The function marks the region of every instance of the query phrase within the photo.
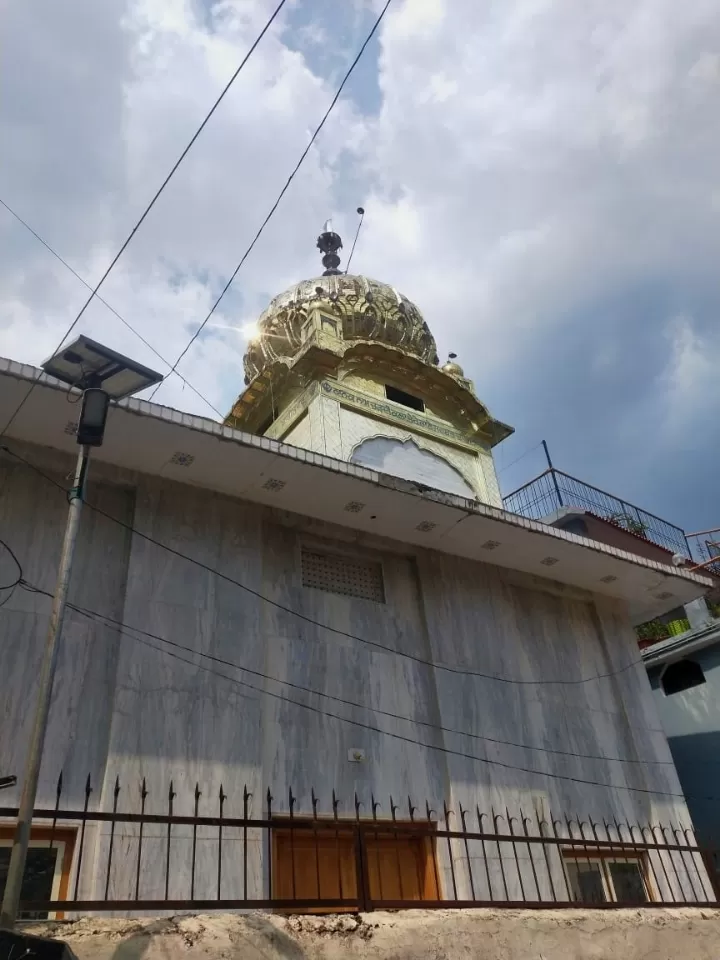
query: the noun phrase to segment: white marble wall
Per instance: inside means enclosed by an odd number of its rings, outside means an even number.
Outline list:
[[[143,532],[312,620],[437,664],[526,681],[515,685],[433,668],[311,624],[87,511],[72,589],[77,602],[216,659],[212,662],[145,637],[146,643],[72,615],[66,627],[41,785],[41,805],[51,804],[60,768],[73,804],[79,804],[88,771],[96,785],[92,803],[111,810],[115,778],[121,779],[120,810],[140,812],[139,782],[146,778],[148,813],[166,813],[169,782],[176,792],[174,813],[191,814],[196,781],[202,790],[200,813],[216,816],[221,784],[226,794],[225,817],[242,815],[244,785],[252,793],[251,812],[260,815],[270,785],[276,812],[287,812],[289,787],[298,799],[296,812],[310,813],[313,787],[326,814],[335,788],[343,816],[352,816],[356,791],[367,816],[373,792],[387,817],[391,794],[405,817],[408,793],[420,809],[464,808],[485,810],[546,811],[612,820],[688,819],[684,803],[624,788],[681,792],[673,766],[651,763],[670,759],[644,669],[638,664],[611,678],[570,685],[534,681],[573,680],[617,670],[638,658],[632,630],[619,605],[542,580],[375,538],[362,541],[337,528],[159,479],[139,478],[93,484],[90,496]],[[0,669],[6,679],[0,743],[1,772],[21,772],[48,606],[42,599],[18,591],[0,611]],[[34,475],[2,463],[1,531],[21,559],[26,577],[51,590],[66,507],[62,495]],[[326,541],[383,561],[385,605],[302,587],[300,545]],[[116,828],[110,896],[134,893],[137,826]],[[155,826],[145,830],[141,896],[163,896],[165,828]],[[105,828],[88,837],[81,892],[86,897],[103,896],[109,831]],[[216,895],[217,830],[198,830],[196,896]],[[176,827],[170,896],[189,893],[190,829]],[[225,846],[222,896],[240,896],[241,839],[234,833]],[[260,896],[268,880],[260,835],[250,843],[250,894]],[[456,843],[452,847],[460,886],[467,852],[477,865],[481,850]],[[538,752],[533,747],[648,761],[635,764]],[[607,787],[546,777],[544,773],[616,785]],[[353,747],[366,751],[363,764],[347,761]],[[323,698],[319,692],[363,704],[362,708]],[[471,734],[523,744],[515,746],[472,738]],[[228,664],[238,665],[276,679],[265,679]],[[338,718],[378,728],[364,730]],[[446,890],[449,862],[443,848]]]
[[[502,503],[491,449],[480,446],[473,449],[466,449],[446,443],[398,424],[380,420],[362,412],[344,407],[334,398],[319,394],[312,399],[305,414],[282,437],[284,442],[343,460],[360,462],[375,469],[469,497],[475,496],[483,502],[502,507]],[[361,445],[373,438],[388,438],[415,445],[408,448],[409,461],[402,451],[394,460],[392,456],[384,461],[367,459],[367,449]]]

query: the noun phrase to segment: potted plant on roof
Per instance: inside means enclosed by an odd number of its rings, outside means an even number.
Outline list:
[[[647,538],[648,525],[638,518],[630,516],[629,514],[622,512],[617,512],[608,516],[607,519],[626,529],[629,532],[642,537]]]

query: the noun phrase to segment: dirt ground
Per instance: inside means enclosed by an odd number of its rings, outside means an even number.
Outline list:
[[[366,960],[720,960],[720,909],[679,909],[591,911],[587,910],[528,911],[483,909],[460,911],[409,911],[333,917],[282,917],[265,914],[188,916],[159,919],[85,919],[52,924],[27,924],[26,931],[66,940],[80,960],[201,960],[344,960],[351,957]]]

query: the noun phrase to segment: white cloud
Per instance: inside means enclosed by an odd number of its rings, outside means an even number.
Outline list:
[[[364,88],[380,84],[379,115],[362,117],[344,97],[204,339],[195,343],[181,369],[222,410],[241,390],[243,338],[234,330],[253,323],[273,294],[318,268],[314,237],[329,214],[349,242],[358,202],[368,210],[352,268],[390,282],[419,303],[444,352],[453,349],[495,414],[519,426],[518,446],[527,447],[545,434],[568,466],[610,486],[621,463],[637,485],[653,486],[669,435],[688,437],[698,410],[692,381],[707,383],[720,355],[715,330],[718,312],[720,100],[720,24],[716,0],[582,0],[394,0],[381,28],[378,76],[371,49],[347,92],[362,103]],[[4,154],[0,193],[90,281],[96,280],[269,15],[273,1],[109,0],[99,3],[43,1],[13,6],[5,19],[5,81],[18,95],[1,101],[0,138],[14,148]],[[335,90],[318,73],[318,41],[333,38],[332,76],[354,56],[365,21],[383,0],[353,0],[339,24],[338,5],[298,0],[292,48],[283,21],[267,35],[103,289],[104,296],[170,360],[180,352],[255,233]],[[0,236],[9,255],[0,260],[0,352],[37,363],[77,312],[87,293],[0,209]],[[151,365],[157,361],[97,302],[82,327]],[[158,396],[165,403],[206,412],[175,377]],[[698,475],[708,475],[704,445],[684,443]],[[668,414],[656,430],[659,406]]]
[[[24,115],[10,106],[0,118],[2,142],[17,142],[13,163],[5,168],[0,194],[90,282],[96,281],[267,19],[275,3],[224,2],[208,11],[183,0],[162,0],[94,5],[89,24],[86,3],[65,4],[62,17],[63,55],[23,64],[37,37],[40,49],[53,46],[50,31],[60,23],[51,0],[32,8],[16,9],[7,47],[17,50],[11,66],[23,82]],[[173,361],[203,318],[264,218],[330,100],[333,92],[309,70],[302,56],[282,44],[280,24],[265,37],[104,286],[101,294],[166,357]],[[352,106],[341,103],[262,240],[236,279],[233,298],[218,311],[217,321],[233,327],[254,320],[277,287],[314,268],[313,239],[326,216],[340,148],[357,137]],[[1,351],[35,363],[53,348],[88,292],[3,212],[0,222],[5,247],[17,253],[1,263],[4,294],[0,310]],[[196,342],[181,370],[223,410],[242,388],[242,340],[222,327],[209,330],[209,339]],[[101,304],[94,302],[79,327],[151,364],[158,362]],[[209,412],[173,377],[159,394],[163,402]]]
[[[659,418],[662,435],[677,448],[677,444],[693,446],[697,439],[692,428],[693,424],[700,426],[707,420],[715,420],[720,404],[720,335],[700,337],[691,316],[681,315],[672,319],[666,335],[670,343],[670,354],[667,365],[659,379],[660,395],[664,401],[660,409],[664,415]]]
[[[677,241],[697,243],[698,234],[717,230],[717,218],[707,212],[708,190],[716,184],[715,161],[720,135],[713,108],[720,82],[689,94],[682,82],[703,60],[702,48],[720,42],[716,3],[678,4],[656,0],[638,4],[545,2],[488,3],[456,2],[444,5],[433,2],[432,30],[426,28],[427,6],[405,2],[390,19],[383,37],[382,73],[383,109],[372,150],[376,174],[391,202],[368,206],[367,234],[379,216],[407,221],[409,204],[424,227],[425,248],[418,255],[443,273],[447,265],[470,258],[475,276],[485,278],[501,312],[540,314],[594,294],[592,274],[601,273],[596,284],[605,285],[607,271],[624,278],[647,265],[682,262],[687,257]],[[453,79],[457,91],[439,99],[427,94],[440,77]],[[439,290],[424,306],[429,312],[447,295]],[[460,291],[468,306],[471,310],[472,289]],[[698,109],[705,111],[705,129],[698,128]],[[393,229],[383,224],[377,230],[390,235]]]

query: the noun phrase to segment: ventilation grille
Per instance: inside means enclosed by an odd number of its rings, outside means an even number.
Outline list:
[[[302,569],[303,585],[342,595],[366,599],[379,603],[385,602],[382,568],[380,563],[358,559],[332,553],[323,553],[302,549]]]

